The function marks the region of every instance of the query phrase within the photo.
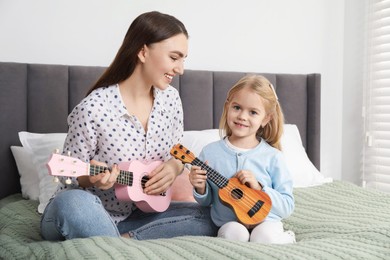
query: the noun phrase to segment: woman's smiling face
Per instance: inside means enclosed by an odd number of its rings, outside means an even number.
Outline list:
[[[178,74],[181,75],[184,73],[184,62],[188,52],[188,38],[183,34],[178,34],[163,41],[146,46],[143,48],[144,62],[144,71],[146,74],[145,78],[149,78],[152,85],[160,89],[166,89],[168,85],[172,82],[174,76]]]

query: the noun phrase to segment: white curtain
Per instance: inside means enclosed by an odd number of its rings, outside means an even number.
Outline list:
[[[369,0],[367,8],[366,30],[366,56],[364,88],[363,109],[365,136],[365,144],[363,150],[362,170],[363,186],[382,190],[390,192],[390,0]]]

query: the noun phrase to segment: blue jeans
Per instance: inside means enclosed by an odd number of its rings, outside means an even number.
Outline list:
[[[116,225],[102,205],[100,199],[94,195],[82,190],[69,190],[57,194],[55,198],[50,201],[43,214],[41,221],[41,233],[44,239],[54,241],[77,238],[83,238],[95,236],[105,236],[118,237],[124,233],[128,233],[134,238],[140,240],[148,239],[167,238],[186,235],[203,236],[216,236],[218,228],[212,223],[209,208],[200,206],[196,203],[186,202],[172,202],[170,206],[165,212],[157,213],[145,213],[137,209],[128,218]]]

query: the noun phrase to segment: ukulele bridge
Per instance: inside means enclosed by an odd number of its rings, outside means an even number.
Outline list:
[[[247,213],[250,217],[252,217],[260,210],[264,203],[263,201],[258,200],[255,204]]]

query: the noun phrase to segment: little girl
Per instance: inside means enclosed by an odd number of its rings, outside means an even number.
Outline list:
[[[218,187],[213,183],[207,180],[206,171],[197,166],[192,166],[189,177],[191,183],[194,187],[194,197],[199,204],[205,206],[212,205],[211,210],[212,221],[219,227],[218,237],[234,240],[264,243],[286,244],[295,242],[295,234],[291,231],[284,231],[281,220],[291,215],[294,209],[293,185],[292,178],[284,160],[280,145],[280,141],[283,130],[284,117],[275,91],[272,85],[265,77],[257,75],[250,75],[242,78],[230,89],[224,107],[220,122],[220,130],[221,136],[226,135],[223,139],[212,143],[204,147],[198,158],[202,161],[206,161],[211,168],[228,178],[236,177],[244,184],[255,190],[262,190],[271,197],[272,205],[270,213],[260,224],[253,226],[244,225],[239,222],[232,209],[222,204],[218,196]]]

